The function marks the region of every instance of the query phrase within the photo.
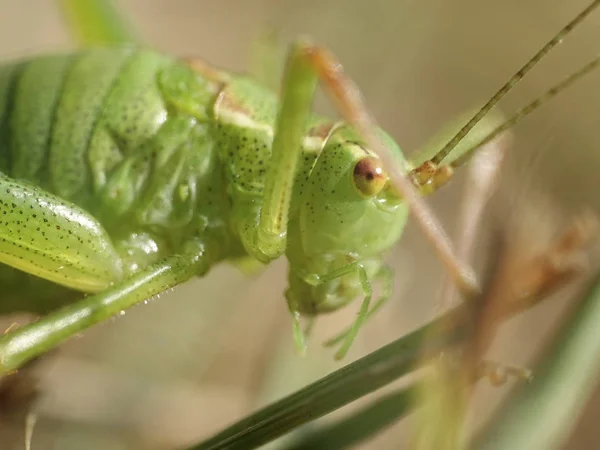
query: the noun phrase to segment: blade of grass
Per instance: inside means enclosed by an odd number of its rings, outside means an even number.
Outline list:
[[[467,328],[465,309],[461,307],[457,308],[411,333],[352,363],[241,420],[209,439],[195,446],[190,450],[241,449],[252,449],[284,435],[299,426],[317,419],[407,374],[416,369],[416,364],[427,354],[437,354],[445,348],[461,340]]]
[[[479,450],[530,450],[537,449],[550,450],[562,447],[577,421],[578,416],[597,384],[600,372],[600,275],[558,336],[557,343],[542,362],[538,371],[539,375],[508,402],[488,428],[476,440],[473,448]]]
[[[58,5],[66,21],[68,28],[75,39],[84,47],[121,44],[133,44],[138,42],[129,24],[119,13],[112,0],[58,0]]]
[[[288,447],[288,450],[341,450],[357,444],[367,439],[405,416],[412,408],[417,389],[417,386],[409,386],[377,399],[362,409],[335,423],[324,427],[304,437],[299,441]]]

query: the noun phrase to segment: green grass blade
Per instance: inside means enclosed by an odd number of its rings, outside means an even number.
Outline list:
[[[286,434],[297,427],[317,419],[343,406],[388,384],[414,370],[423,356],[430,353],[434,354],[455,343],[463,337],[466,328],[462,319],[466,317],[462,308],[458,308],[413,332],[346,366],[245,418],[206,441],[192,448],[192,450],[239,449],[252,449]]]
[[[396,391],[379,398],[357,412],[333,424],[324,427],[304,437],[293,445],[289,446],[287,450],[339,450],[349,448],[367,439],[400,419],[409,413],[418,394],[416,386],[410,386]]]
[[[119,13],[112,0],[58,0],[59,7],[65,18],[69,30],[78,43],[85,47],[107,45],[130,44],[138,43],[138,39],[127,22]]]
[[[563,447],[578,418],[579,414],[595,388],[600,374],[600,276],[583,301],[563,328],[558,336],[557,343],[542,362],[532,383],[518,392],[477,440],[473,448],[479,450],[550,450]]]

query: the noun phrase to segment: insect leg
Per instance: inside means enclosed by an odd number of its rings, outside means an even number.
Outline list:
[[[374,278],[383,278],[386,283],[383,295],[370,311],[369,308],[372,297],[372,286],[364,267],[358,262],[354,262],[339,268],[323,276],[314,277],[313,285],[317,285],[329,282],[349,274],[356,272],[358,276],[362,290],[365,296],[362,302],[356,319],[352,325],[339,336],[335,337],[335,343],[344,341],[342,345],[335,355],[335,359],[341,359],[345,356],[356,336],[359,330],[369,316],[382,306],[391,295],[391,287],[392,275],[389,269],[384,269],[377,274]],[[297,348],[301,351],[305,351],[306,343],[305,333],[302,330],[300,322],[300,312],[291,304],[289,304],[290,310],[292,314],[294,323],[294,337]]]
[[[292,313],[293,329],[293,335],[296,348],[299,354],[304,355],[307,345],[306,341],[308,337],[312,332],[315,322],[315,317],[308,317],[306,327],[302,329],[301,319],[301,315],[299,311],[295,310],[294,308],[290,308],[290,312]]]
[[[255,243],[259,251],[268,259],[273,259],[281,255],[285,251],[287,240],[287,226],[289,209],[297,165],[301,152],[302,140],[305,132],[318,79],[303,56],[303,47],[295,46],[288,61],[282,87],[282,98],[274,136],[269,170],[267,174],[264,191],[264,200],[256,233]]]
[[[362,265],[358,264],[355,269],[358,273],[361,286],[365,295],[356,319],[352,325],[349,331],[346,335],[343,344],[335,354],[335,358],[339,360],[344,357],[352,344],[360,328],[365,321],[368,315],[369,307],[372,296],[372,286]]]
[[[8,333],[0,339],[0,374],[5,374],[17,369],[30,360],[46,352],[82,331],[111,317],[145,300],[207,271],[214,258],[200,242],[192,241],[186,246],[186,250],[176,255],[170,256],[144,270],[134,274],[129,278],[97,294],[49,314],[38,321],[24,326]]]
[[[392,296],[393,280],[393,275],[392,271],[389,267],[385,266],[376,274],[375,279],[381,279],[383,282],[383,291],[373,306],[368,312],[364,320],[365,321],[372,317]],[[336,345],[345,339],[352,330],[352,325],[324,343],[324,346],[329,347]]]
[[[372,285],[363,266],[360,263],[356,262],[340,268],[324,276],[319,278],[319,283],[325,283],[353,272],[357,272],[362,289],[365,296],[362,302],[357,318],[349,329],[345,334],[343,343],[339,350],[335,353],[335,358],[339,360],[345,356],[356,336],[360,328],[368,316],[369,308],[372,296]]]
[[[0,262],[30,274],[82,292],[99,292],[122,278],[121,260],[104,228],[88,213],[75,205],[36,186],[0,174]]]

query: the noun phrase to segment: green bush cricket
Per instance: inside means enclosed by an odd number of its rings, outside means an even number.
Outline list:
[[[381,258],[400,239],[411,208],[464,293],[478,289],[469,269],[459,261],[421,198],[447,182],[455,168],[466,162],[475,149],[491,140],[598,64],[597,58],[498,127],[494,120],[470,134],[472,127],[558,42],[600,4],[597,0],[575,18],[514,76],[443,149],[429,148],[409,162],[391,138],[366,114],[360,95],[332,54],[303,40],[291,47],[280,97],[250,77],[217,70],[198,60],[182,60],[134,46],[114,46],[8,63],[0,69],[0,230],[0,278],[5,288],[2,312],[25,310],[47,314],[39,321],[8,332],[0,341],[0,374],[13,371],[83,330],[172,287],[206,273],[219,262],[250,258],[266,264],[285,255],[289,263],[289,285],[285,298],[293,318],[295,343],[301,350],[306,346],[300,319],[334,311],[361,297],[362,303],[356,321],[330,343],[342,343],[336,356],[343,357],[366,319],[390,298],[392,274]],[[311,114],[311,102],[319,80],[339,107],[344,123]],[[383,282],[384,294],[371,304],[372,284]]]

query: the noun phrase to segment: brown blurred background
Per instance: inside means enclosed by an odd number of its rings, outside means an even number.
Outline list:
[[[333,361],[332,352],[321,348],[320,342],[353,319],[353,308],[319,321],[306,358],[294,356],[290,322],[283,297],[286,273],[285,261],[281,261],[251,278],[225,266],[217,268],[207,277],[174,290],[70,342],[44,370],[33,449],[72,450],[169,449],[198,441],[251,411],[341,366]],[[270,26],[278,28],[286,40],[303,33],[334,50],[361,88],[373,113],[407,153],[421,146],[436,130],[465,110],[480,105],[562,26],[589,3],[585,0],[502,0],[397,0],[259,1],[119,0],[123,12],[152,46],[179,55],[198,55],[222,67],[239,71],[250,67],[251,41]],[[505,228],[512,220],[526,224],[533,236],[542,235],[537,226],[554,231],[582,206],[600,207],[596,192],[600,157],[597,152],[600,90],[600,72],[593,73],[515,128],[508,166],[499,195],[491,204],[479,250],[483,256],[488,245],[489,230]],[[396,297],[363,331],[345,363],[374,350],[418,326],[435,314],[442,269],[413,222],[389,259],[396,273]],[[53,1],[47,0],[4,0],[0,5],[0,57],[9,58],[73,47]],[[512,92],[500,106],[508,115],[598,53],[600,16],[598,11]],[[542,339],[556,325],[567,302],[561,294],[507,324],[492,351],[493,359],[526,366]],[[452,234],[464,176],[459,175],[455,181],[430,201]],[[594,414],[600,403],[593,402],[568,447],[574,449],[594,448],[599,437]],[[394,426],[360,448],[397,449],[405,444],[407,426]],[[510,386],[492,389],[482,384],[476,404],[480,423]],[[8,421],[0,431],[0,450],[23,448],[21,423]],[[327,113],[333,111],[321,97],[316,108]],[[478,270],[485,271],[484,258],[479,257]]]

